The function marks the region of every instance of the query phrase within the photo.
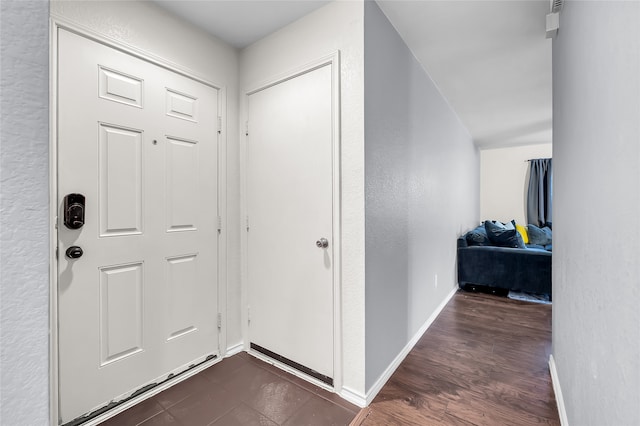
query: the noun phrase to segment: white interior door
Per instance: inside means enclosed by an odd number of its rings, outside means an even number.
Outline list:
[[[330,384],[333,377],[333,262],[333,169],[332,163],[333,141],[332,65],[328,64],[248,95],[247,177],[248,249],[248,271],[249,335],[252,349],[257,350]],[[318,247],[315,242],[326,238],[328,247]]]
[[[117,50],[66,31],[59,29],[57,106],[58,234],[58,298],[60,414],[64,423],[130,395],[143,386],[165,380],[167,376],[218,353],[217,304],[218,215],[217,188],[218,90]],[[64,203],[66,194],[82,194],[85,198],[85,223],[80,229],[69,229],[65,224]],[[65,252],[74,246],[83,249],[82,257],[70,258]]]

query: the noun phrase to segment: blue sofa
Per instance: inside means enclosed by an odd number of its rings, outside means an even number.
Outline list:
[[[521,248],[496,246],[491,242],[478,243],[478,235],[471,233],[481,231],[481,226],[457,239],[457,261],[458,283],[460,288],[473,289],[478,286],[499,290],[491,292],[507,292],[511,290],[539,294],[548,294],[551,301],[552,291],[551,277],[552,267],[552,253],[543,246],[530,245],[525,248],[524,244],[516,244]],[[547,248],[551,248],[550,244]]]

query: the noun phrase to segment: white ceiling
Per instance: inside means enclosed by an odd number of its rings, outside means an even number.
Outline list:
[[[477,146],[483,149],[489,148],[551,142],[552,111],[551,82],[551,41],[545,38],[545,16],[549,10],[549,0],[378,0],[378,4],[422,65],[430,75],[471,133]],[[285,1],[267,0],[256,1],[238,0],[232,1],[208,0],[154,0],[161,6],[237,48],[242,48],[328,3],[328,1],[302,0]]]
[[[283,27],[331,1],[303,0],[171,0],[153,0],[160,6],[190,22],[231,45],[237,48],[243,48]]]
[[[552,112],[552,91],[551,40],[545,38],[545,17],[549,10],[549,0],[519,1],[387,1],[378,1],[381,8],[463,121],[480,148],[551,142]]]

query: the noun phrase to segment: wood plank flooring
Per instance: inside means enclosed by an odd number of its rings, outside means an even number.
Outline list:
[[[517,301],[492,295],[458,292],[413,349],[380,392],[371,405],[357,416],[355,423],[365,426],[384,425],[516,425],[560,424],[548,367],[548,361],[551,349],[551,306]]]

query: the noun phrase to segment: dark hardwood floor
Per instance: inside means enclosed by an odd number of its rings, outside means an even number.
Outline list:
[[[364,409],[352,424],[360,424],[364,426],[383,425],[508,425],[560,424],[548,367],[548,361],[551,349],[551,306],[517,301],[492,295],[458,292],[409,354],[369,407]]]

